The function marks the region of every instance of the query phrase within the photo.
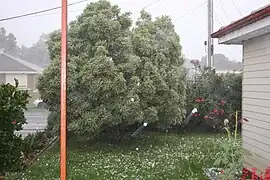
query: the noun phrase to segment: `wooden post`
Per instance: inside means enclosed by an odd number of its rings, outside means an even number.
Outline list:
[[[67,74],[66,76],[67,68],[67,0],[62,0],[62,10],[61,27],[62,31],[61,32],[61,93],[61,112],[60,133],[60,179],[62,180],[66,180],[67,178],[67,149],[66,136],[67,132],[66,113],[66,94]]]

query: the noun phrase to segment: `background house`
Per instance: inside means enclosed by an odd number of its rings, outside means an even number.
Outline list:
[[[0,83],[7,83],[14,84],[14,78],[18,79],[19,83],[19,87],[23,89],[35,90],[36,89],[37,79],[38,74],[42,73],[43,69],[33,64],[28,62],[12,56],[4,52],[4,50],[0,50]]]
[[[243,45],[243,82],[242,89],[243,93],[242,102],[242,116],[250,121],[244,124],[242,133],[243,141],[243,148],[249,152],[244,154],[244,165],[250,170],[252,168],[256,168],[262,172],[270,165],[270,118],[269,120],[270,112],[270,5],[253,12],[248,16],[234,22],[226,27],[223,27],[212,35],[213,38],[218,38],[220,44],[226,44]]]

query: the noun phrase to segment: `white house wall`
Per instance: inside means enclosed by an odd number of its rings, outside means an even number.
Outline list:
[[[27,74],[6,74],[6,83],[11,83],[9,84],[15,85],[15,83],[14,78],[18,79],[19,83],[19,87],[25,88],[26,86],[27,88]]]
[[[242,108],[243,116],[250,121],[244,124],[243,127],[242,138],[243,136],[243,147],[250,153],[246,153],[244,157],[244,162],[246,167],[251,168],[255,167],[256,168],[263,172],[266,167],[270,165],[270,96],[270,33],[265,35],[261,36],[245,42],[243,48],[244,70],[243,81],[243,95]]]

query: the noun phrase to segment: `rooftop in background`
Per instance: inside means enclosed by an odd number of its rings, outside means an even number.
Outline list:
[[[6,53],[2,50],[0,50],[0,71],[5,72],[14,72],[18,71],[23,72],[37,72],[39,73],[43,71],[43,69],[33,64],[15,57],[10,55]]]
[[[266,18],[269,17],[270,17],[270,4],[267,5],[259,9],[254,11],[249,15],[243,18],[232,23],[225,27],[223,27],[216,32],[212,34],[212,38],[219,38],[224,36],[232,32],[240,29],[244,27],[252,24],[256,22],[261,21]],[[261,25],[264,24],[264,31],[267,30],[270,34],[270,23],[261,22],[260,26]],[[256,36],[260,35],[260,33],[264,33],[266,32],[262,32],[256,31]],[[267,29],[265,29],[265,26],[267,26]],[[250,29],[249,28],[251,34],[251,27]],[[254,36],[250,36],[251,38]],[[255,35],[255,31],[254,34],[252,35]],[[242,34],[244,34],[243,32]]]

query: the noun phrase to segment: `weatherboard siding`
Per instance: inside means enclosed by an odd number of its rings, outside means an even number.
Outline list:
[[[243,75],[243,87],[242,108],[243,116],[250,121],[244,124],[243,127],[242,138],[243,136],[243,148],[249,152],[244,154],[244,165],[248,168],[254,168],[254,167],[263,172],[266,167],[270,165],[270,97],[270,33],[262,36],[249,40],[244,43],[243,50],[243,58],[244,62]]]

